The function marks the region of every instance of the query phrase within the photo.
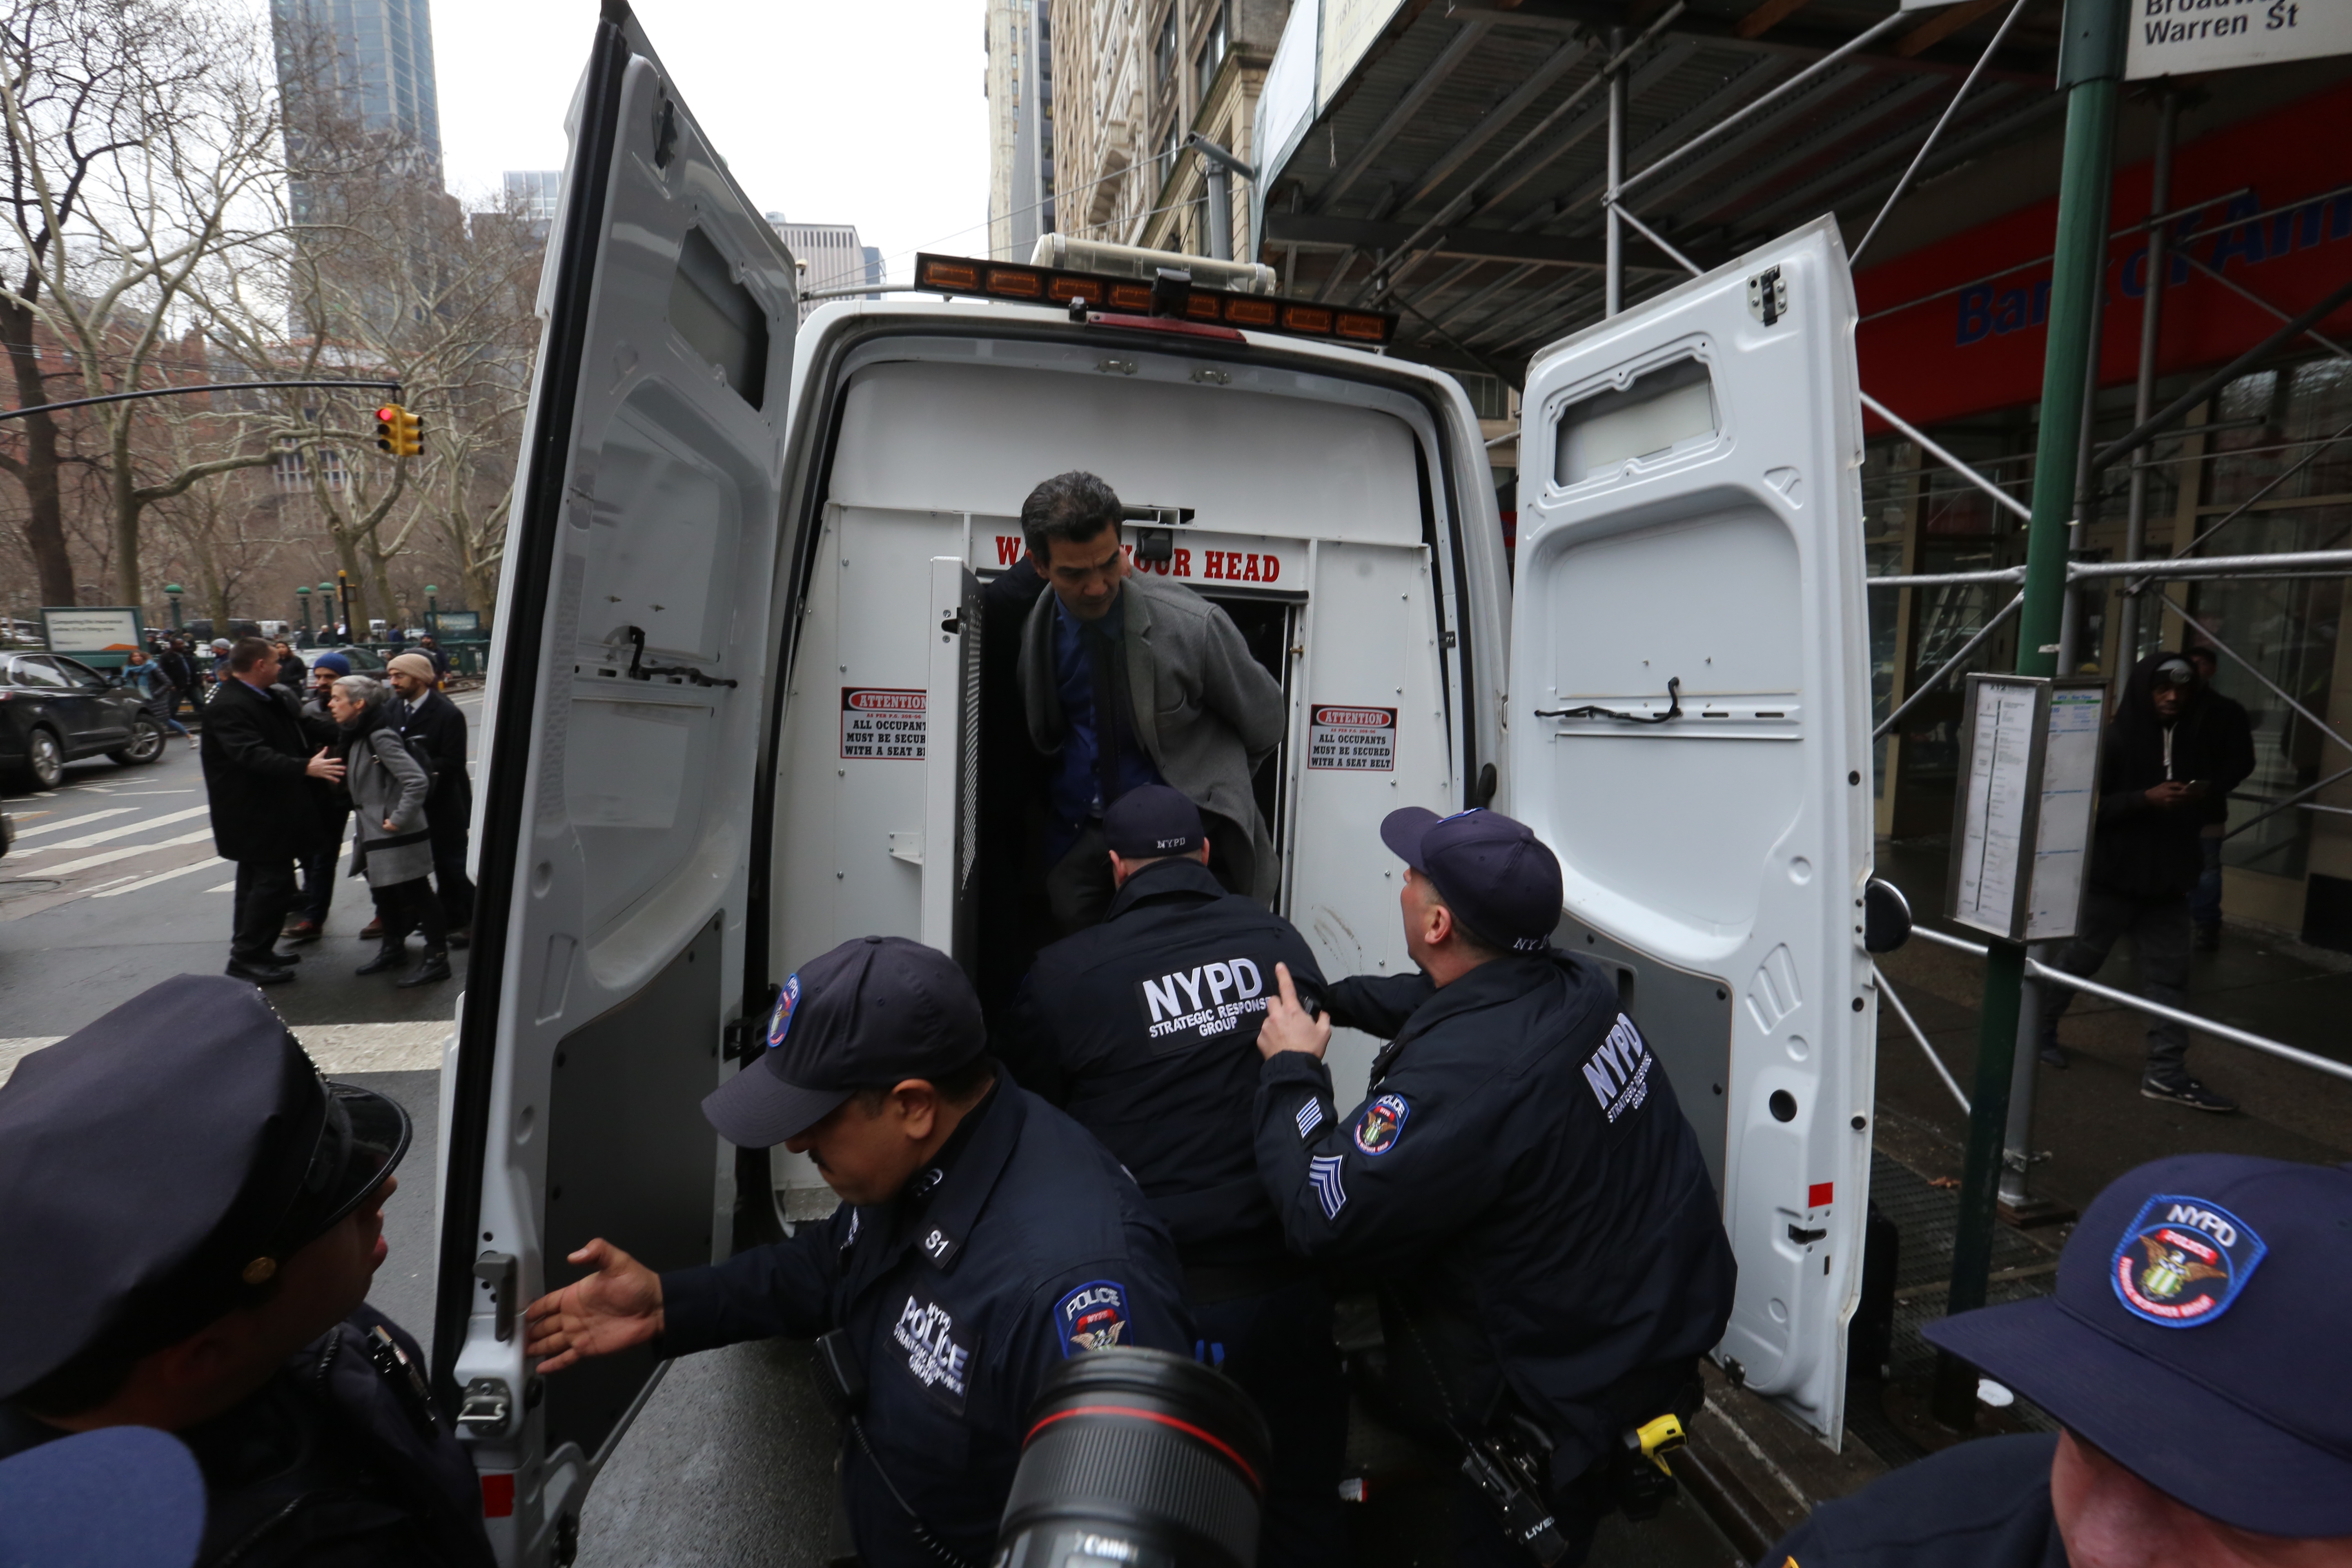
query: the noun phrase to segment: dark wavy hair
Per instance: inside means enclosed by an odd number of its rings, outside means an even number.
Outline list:
[[[1036,557],[1041,568],[1049,556],[1052,539],[1074,542],[1095,539],[1106,527],[1117,528],[1122,518],[1122,503],[1107,481],[1089,472],[1076,470],[1062,473],[1039,484],[1024,501],[1020,519],[1028,551]]]

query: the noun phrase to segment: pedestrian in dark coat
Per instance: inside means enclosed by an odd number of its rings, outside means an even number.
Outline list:
[[[383,923],[379,954],[355,972],[362,975],[390,970],[404,961],[404,940],[411,930],[423,930],[425,948],[417,968],[394,984],[404,988],[450,978],[446,924],[427,879],[432,866],[431,835],[425,811],[431,779],[389,718],[389,689],[366,676],[347,676],[337,680],[328,704],[342,732],[355,832],[352,875],[366,877]]]
[[[309,781],[340,781],[344,767],[326,747],[331,737],[307,726],[293,694],[274,684],[276,659],[268,642],[247,637],[231,647],[225,674],[206,703],[200,748],[216,854],[237,864],[231,953],[226,973],[262,985],[293,980],[293,964],[274,947],[296,893],[295,864],[316,849],[325,832]]]
[[[2212,647],[2200,645],[2187,654],[2198,675],[2203,724],[2210,730],[2214,761],[2214,793],[2200,804],[2197,813],[2200,822],[2200,877],[2189,898],[2198,949],[2218,951],[2222,916],[2221,845],[2227,831],[2230,793],[2252,773],[2256,763],[2250,717],[2244,706],[2217,690],[2218,658]]]
[[[324,830],[317,848],[300,859],[300,891],[282,937],[298,943],[319,940],[331,912],[336,871],[351,811],[350,795],[344,783],[313,780],[312,788]],[[338,728],[327,704],[334,680],[352,673],[348,658],[341,653],[322,651],[310,666],[310,688],[304,692],[300,709],[312,731],[335,735]]]
[[[467,870],[472,794],[467,763],[467,723],[464,716],[438,689],[435,665],[427,656],[413,652],[395,656],[388,666],[388,679],[397,697],[389,710],[392,723],[426,759],[432,771],[432,792],[425,805],[432,830],[434,881],[453,948],[464,948],[468,941],[475,890]]]
[[[2130,935],[2142,993],[2149,1000],[2179,1010],[2186,1005],[2192,931],[2189,897],[2203,870],[2199,832],[2210,805],[2243,778],[2215,711],[2206,704],[2188,658],[2158,651],[2136,667],[2103,742],[2098,803],[2092,850],[2075,935],[2061,954],[2057,967],[2085,979],[2097,973],[2118,939]],[[2233,1112],[2236,1102],[2210,1089],[2187,1072],[2188,1029],[2176,1022],[2153,1018],[2140,1090],[2145,1097],[2214,1112]],[[2051,1067],[2066,1065],[2056,1038],[2057,1022],[2074,997],[2071,988],[2045,987],[2040,1021],[2040,1054]]]

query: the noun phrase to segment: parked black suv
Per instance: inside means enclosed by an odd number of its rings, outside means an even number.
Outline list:
[[[102,753],[125,766],[152,763],[162,754],[166,734],[161,723],[145,711],[139,693],[115,686],[99,672],[68,657],[37,653],[0,653],[0,774],[11,787],[56,788],[68,761]]]

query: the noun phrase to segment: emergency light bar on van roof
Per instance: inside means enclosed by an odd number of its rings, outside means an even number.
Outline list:
[[[1183,292],[1181,317],[1155,304],[1155,283],[1133,279],[971,258],[919,254],[913,275],[917,289],[1003,299],[1068,307],[1079,301],[1100,312],[1308,337],[1377,347],[1391,342],[1399,321],[1394,313],[1340,309],[1309,300],[1240,293],[1194,287]]]

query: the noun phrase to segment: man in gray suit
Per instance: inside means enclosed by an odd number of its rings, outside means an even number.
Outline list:
[[[1131,574],[1120,534],[1121,503],[1108,483],[1093,474],[1075,470],[1045,480],[1023,503],[1022,523],[1029,550],[1053,591],[1039,595],[1024,626],[1017,676],[1031,740],[1045,756],[1046,884],[1055,917],[1066,932],[1098,922],[1115,890],[1100,820],[1110,801],[1140,785],[1164,784],[1182,792],[1202,811],[1210,843],[1210,868],[1228,889],[1270,902],[1278,875],[1270,834],[1256,806],[1251,777],[1282,739],[1285,711],[1280,686],[1252,657],[1241,634],[1223,610],[1182,586]]]

